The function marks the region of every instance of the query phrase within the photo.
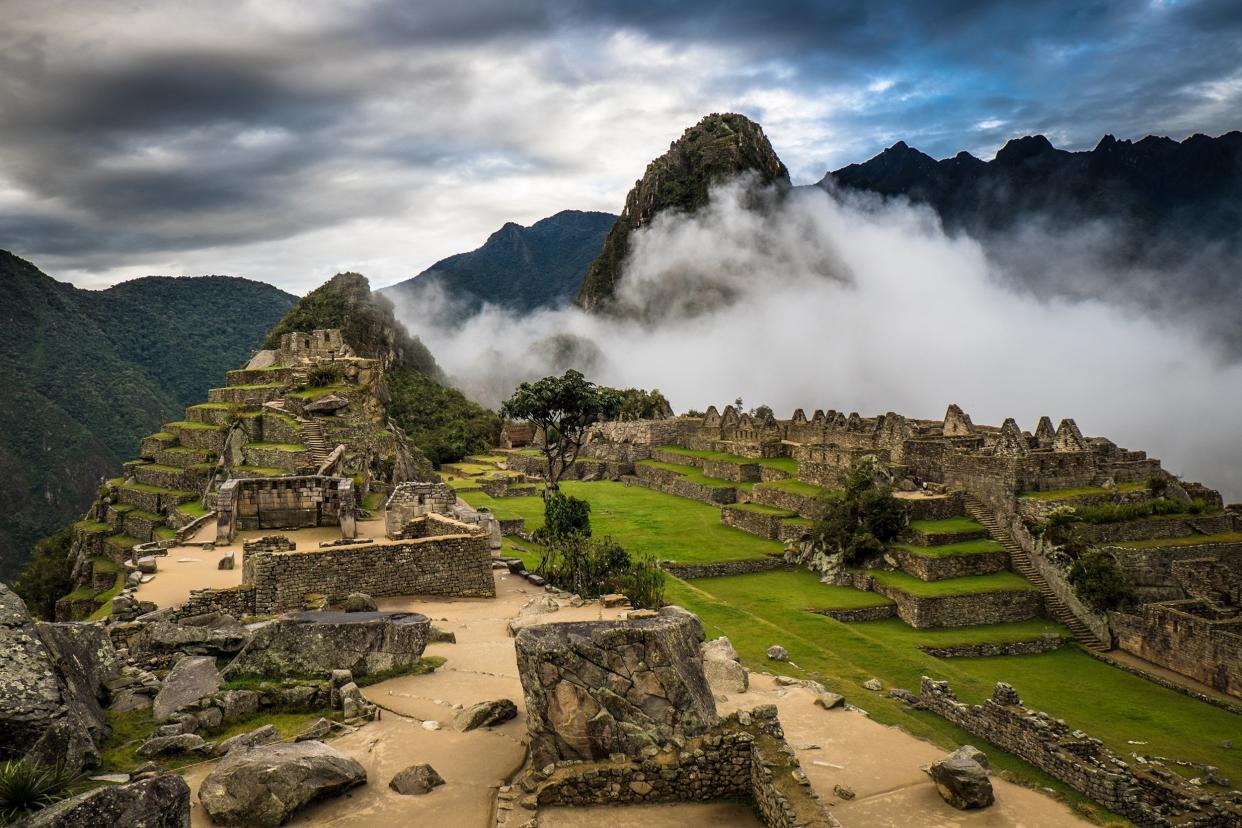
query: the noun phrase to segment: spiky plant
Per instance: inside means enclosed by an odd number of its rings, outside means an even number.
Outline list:
[[[33,760],[21,759],[7,761],[0,765],[0,824],[8,824],[27,814],[45,807],[69,795],[77,776],[61,764],[45,765]]]

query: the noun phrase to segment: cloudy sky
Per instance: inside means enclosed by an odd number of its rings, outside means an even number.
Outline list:
[[[531,222],[565,208],[616,211],[646,163],[705,112],[738,110],[761,122],[798,184],[818,180],[825,171],[868,158],[899,139],[940,158],[964,149],[989,158],[1008,138],[1041,131],[1065,149],[1088,149],[1106,132],[1119,136],[1215,134],[1238,128],[1242,102],[1242,17],[1235,0],[1195,2],[781,2],[519,2],[512,0],[405,2],[58,0],[3,0],[0,33],[0,246],[32,260],[52,276],[92,288],[143,275],[223,273],[261,279],[301,294],[340,269],[361,270],[378,286],[409,277],[445,255],[474,248],[505,221]]]

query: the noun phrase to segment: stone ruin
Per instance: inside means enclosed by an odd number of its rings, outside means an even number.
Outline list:
[[[516,636],[518,664],[526,701],[531,763],[515,787],[526,792],[526,807],[749,799],[767,826],[837,826],[806,784],[794,752],[785,742],[774,705],[719,718],[704,672],[700,652],[705,638],[699,618],[678,607],[664,607],[653,617],[624,621],[571,622],[525,626]]]
[[[948,683],[923,676],[918,700],[919,706],[1017,756],[1143,828],[1228,828],[1242,824],[1242,795],[1235,792],[1217,797],[1189,784],[1184,778],[1153,760],[1140,759],[1131,765],[1104,746],[1102,742],[1047,714],[1024,707],[1016,691],[1008,684],[998,683],[992,696],[980,706],[959,702]]]
[[[406,482],[396,485],[385,504],[385,528],[387,536],[394,537],[412,519],[429,514],[453,516],[457,498],[451,488],[442,482]]]
[[[341,477],[306,476],[288,476],[272,478],[236,478],[228,480],[220,487],[217,497],[217,544],[224,545],[231,543],[239,530],[273,529],[294,529],[324,526],[340,526],[342,538],[353,538],[356,534],[356,505],[353,480]]]

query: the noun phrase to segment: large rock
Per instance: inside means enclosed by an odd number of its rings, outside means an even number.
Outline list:
[[[252,731],[231,737],[219,743],[215,748],[215,754],[220,755],[226,755],[233,751],[251,748],[255,746],[273,743],[281,740],[280,734],[274,725],[268,724]]]
[[[173,753],[185,753],[189,752],[210,753],[212,748],[202,737],[191,733],[176,734],[159,736],[150,739],[138,748],[136,752],[139,757],[148,758]]]
[[[234,825],[262,828],[281,825],[297,811],[316,800],[337,795],[368,780],[366,771],[357,761],[321,742],[307,741],[301,743],[264,745],[230,753],[202,782],[198,795],[207,814],[219,825]]]
[[[106,826],[124,826],[128,828],[190,828],[190,788],[178,774],[167,773],[120,785],[106,785],[61,801],[37,812],[19,824],[23,828],[102,828]]]
[[[960,809],[968,809],[985,807],[994,803],[994,793],[988,774],[988,762],[985,754],[971,746],[967,745],[929,766],[928,770],[942,798],[953,807]]]
[[[75,623],[34,623],[21,599],[5,585],[0,584],[0,742],[8,752],[27,755],[46,764],[63,764],[76,772],[99,763],[98,744],[110,733],[100,700],[106,698],[105,684],[119,673],[120,664],[106,631],[100,626]]]
[[[461,732],[467,732],[482,727],[488,727],[503,723],[517,717],[517,708],[513,701],[506,698],[478,703],[457,713],[454,718],[454,727]]]
[[[738,656],[728,637],[721,637],[707,642],[702,646],[701,651],[705,676],[713,692],[727,694],[745,693],[748,689],[749,683],[748,672],[741,664]]]
[[[256,630],[251,640],[226,670],[227,675],[252,674],[275,677],[291,674],[328,675],[335,669],[347,669],[357,676],[413,665],[422,656],[430,630],[430,621],[422,614],[389,612],[299,612],[288,614]]]
[[[132,646],[134,654],[179,652],[194,655],[230,656],[239,652],[249,640],[251,633],[232,616],[220,615],[202,623],[194,624],[163,621],[147,624]]]
[[[423,795],[429,793],[433,788],[445,784],[444,780],[429,763],[421,763],[406,768],[395,775],[389,782],[389,787],[398,793],[404,795]]]
[[[153,702],[152,715],[156,721],[164,721],[184,706],[194,703],[215,693],[222,686],[222,679],[213,658],[206,656],[187,656],[177,662],[167,676]]]
[[[373,598],[368,594],[359,592],[349,593],[342,605],[342,609],[346,612],[352,613],[363,612],[373,612],[377,611],[377,605]]]
[[[664,607],[656,617],[632,621],[569,622],[526,627],[517,634],[516,645],[519,672],[525,695],[532,754],[536,768],[561,759],[602,759],[619,752],[638,758],[646,747],[661,746],[704,733],[717,719],[714,701],[703,672],[700,650],[704,637],[699,618],[678,607]]]

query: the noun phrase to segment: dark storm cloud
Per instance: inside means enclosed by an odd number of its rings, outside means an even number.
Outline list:
[[[1195,131],[1217,134],[1236,127],[1242,96],[1242,19],[1235,2],[1160,3],[840,2],[600,2],[476,0],[448,3],[378,2],[346,9],[330,3],[267,3],[257,12],[229,5],[97,4],[82,8],[17,0],[0,37],[0,244],[77,271],[167,253],[268,244],[369,219],[433,225],[447,253],[478,244],[476,223],[453,225],[444,205],[479,203],[494,176],[508,176],[492,195],[495,212],[517,215],[533,202],[615,210],[642,162],[615,171],[617,142],[652,128],[669,139],[707,108],[734,107],[763,120],[778,150],[801,181],[867,157],[900,138],[937,157],[966,149],[987,155],[1015,135],[1042,131],[1067,148],[1091,147],[1106,131],[1131,139],[1150,132],[1181,138]],[[583,193],[608,186],[608,203],[575,203],[556,193]],[[224,262],[231,268],[254,266],[240,253]],[[405,274],[430,263],[411,253]]]

